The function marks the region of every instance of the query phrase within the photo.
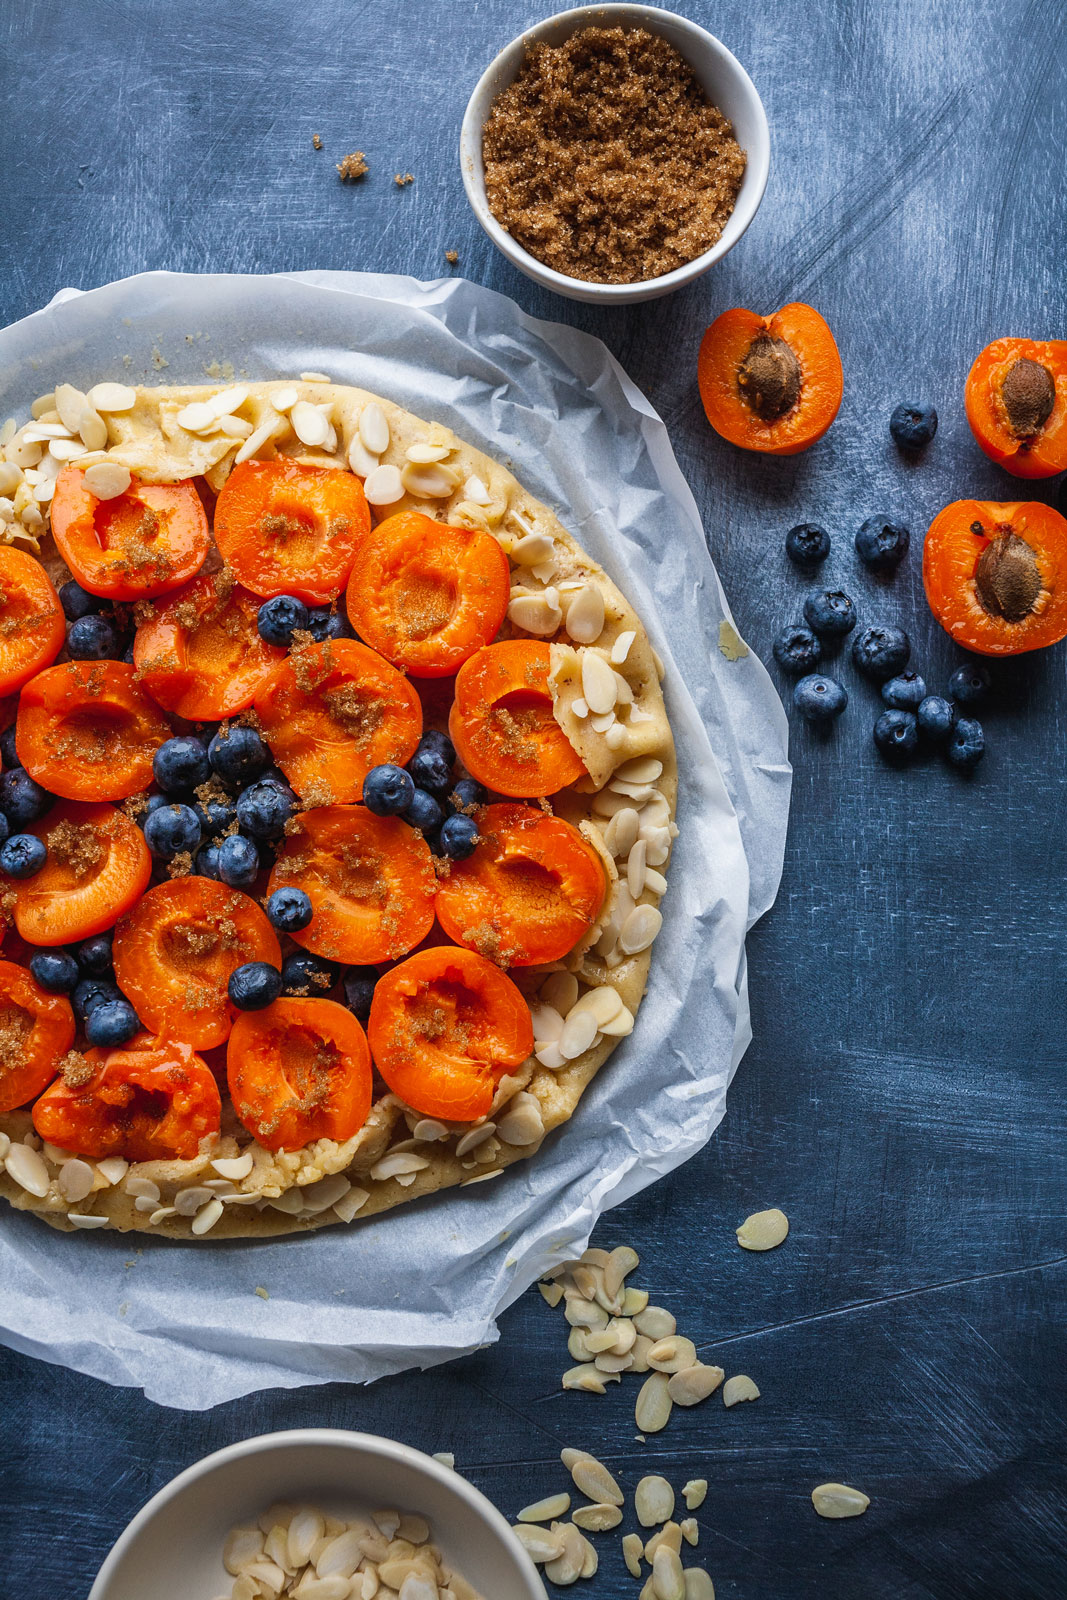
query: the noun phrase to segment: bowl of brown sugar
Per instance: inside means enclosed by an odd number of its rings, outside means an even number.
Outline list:
[[[744,68],[719,40],[689,19],[648,5],[583,6],[544,20],[510,43],[491,63],[471,95],[461,129],[461,170],[467,196],[481,225],[506,258],[529,278],[569,298],[598,303],[632,303],[662,296],[699,276],[731,250],[753,220],[765,190],[769,165],[769,133],[761,99]]]

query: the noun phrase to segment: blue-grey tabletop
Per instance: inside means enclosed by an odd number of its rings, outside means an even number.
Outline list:
[[[871,743],[879,697],[841,658],[850,706],[825,738],[793,719],[794,799],[779,902],[748,939],[754,1041],[734,1081],[725,1121],[703,1154],[602,1221],[594,1242],[634,1244],[643,1282],[712,1360],[756,1379],[760,1400],[728,1411],[715,1399],[638,1445],[629,1388],[597,1398],[560,1391],[566,1356],[560,1316],[530,1293],[504,1317],[499,1344],[446,1367],[373,1385],[263,1393],[202,1415],[155,1408],[138,1394],[0,1352],[1,1593],[12,1600],[84,1595],[107,1548],[146,1496],[207,1451],[262,1430],[308,1424],[360,1427],[443,1451],[508,1513],[561,1484],[560,1447],[576,1444],[600,1454],[630,1490],[643,1472],[708,1479],[697,1552],[723,1600],[1047,1600],[1066,1593],[1064,996],[1066,934],[1064,653],[1062,646],[994,664],[985,761],[969,780],[933,756],[893,770]],[[539,291],[501,259],[471,216],[461,187],[456,144],[465,99],[493,53],[551,7],[547,0],[400,1],[391,7],[194,0],[29,0],[0,14],[0,319],[24,316],[65,285],[87,287],[149,268],[236,272],[370,267],[431,278],[453,270],[602,337],[666,420],[742,634],[768,661],[775,632],[798,616],[807,585],[782,552],[785,530],[810,518],[833,534],[826,580],[852,592],[864,619],[903,625],[929,687],[941,689],[962,658],[925,607],[920,570],[923,533],[937,510],[959,497],[1055,500],[1058,479],[1021,486],[979,453],[963,416],[963,381],[978,350],[996,336],[1067,334],[1062,150],[1067,98],[1066,12],[1058,0],[970,0],[751,4],[681,0],[748,68],[765,102],[773,140],[770,188],[751,231],[720,266],[681,293],[631,309],[592,310]],[[735,450],[708,429],[695,386],[696,347],[711,317],[736,304],[766,312],[795,298],[816,304],[836,333],[845,370],[844,406],[829,434],[806,454],[776,459]],[[861,570],[851,543],[858,523],[881,512],[911,527],[911,553],[891,583]],[[935,404],[941,428],[919,460],[904,459],[888,437],[889,412],[902,399]],[[773,1205],[790,1215],[789,1241],[767,1256],[739,1251],[732,1230],[746,1214]],[[810,1491],[828,1478],[858,1485],[872,1500],[864,1518],[832,1523],[813,1514]],[[610,1534],[589,1594],[637,1596]],[[368,176],[343,186],[334,165],[353,148],[367,153]]]

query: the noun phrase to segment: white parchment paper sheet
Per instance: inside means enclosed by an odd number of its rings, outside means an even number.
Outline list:
[[[426,419],[438,419],[513,468],[632,599],[667,667],[665,687],[681,772],[677,841],[647,995],[633,1036],[621,1043],[564,1128],[536,1156],[489,1184],[414,1203],[371,1222],[273,1242],[182,1245],[99,1233],[64,1235],[5,1206],[0,1215],[0,1338],[19,1350],[144,1392],[161,1404],[198,1410],[261,1388],[374,1377],[447,1359],[496,1337],[494,1318],[556,1258],[582,1248],[598,1215],[685,1161],[704,1145],[722,1117],[728,1081],[750,1038],[744,944],[746,930],[773,902],[780,876],[790,787],[785,716],[765,670],[754,655],[729,663],[716,646],[727,603],[706,548],[696,507],[659,418],[598,339],[523,315],[509,299],[458,278],[423,284],[403,277],[338,273],[251,277],[149,274],[81,294],[66,290],[52,305],[0,333],[0,416],[26,417],[31,399],[60,381],[200,382],[230,362],[237,377],[276,379],[312,369],[385,395]]]

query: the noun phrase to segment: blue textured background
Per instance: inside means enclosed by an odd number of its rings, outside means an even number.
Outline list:
[[[631,1487],[643,1470],[709,1477],[700,1552],[725,1600],[1056,1600],[1067,1590],[1064,1357],[1064,764],[1063,648],[997,667],[986,763],[970,783],[931,761],[902,774],[884,769],[869,742],[876,697],[843,666],[853,703],[829,739],[794,730],[795,803],[780,902],[749,940],[755,1041],[736,1078],[725,1123],[704,1155],[605,1220],[598,1242],[632,1241],[644,1257],[639,1277],[713,1360],[757,1378],[761,1401],[728,1413],[711,1401],[641,1448],[633,1444],[632,1381],[602,1399],[559,1392],[563,1321],[531,1295],[505,1317],[499,1346],[450,1367],[373,1386],[262,1395],[199,1417],[160,1410],[125,1392],[0,1352],[1,1595],[17,1600],[83,1595],[105,1550],[146,1495],[207,1450],[265,1429],[308,1423],[359,1426],[443,1449],[508,1512],[560,1483],[559,1447],[574,1443],[599,1452]],[[856,595],[864,620],[897,620],[913,634],[916,664],[941,688],[957,659],[922,603],[918,545],[933,512],[960,495],[1013,498],[1016,486],[977,452],[963,419],[962,383],[975,352],[993,336],[1065,334],[1063,149],[1067,85],[1063,7],[1054,0],[743,5],[686,0],[683,9],[734,48],[764,96],[772,131],[772,178],[757,223],[722,267],[683,293],[643,307],[604,313],[544,296],[498,259],[465,207],[455,155],[459,119],[471,86],[494,50],[552,7],[513,0],[395,4],[92,0],[61,6],[0,7],[0,319],[24,316],[66,283],[87,287],[149,267],[247,272],[334,266],[439,275],[452,248],[465,274],[603,337],[666,418],[741,630],[759,653],[798,611],[804,587],[781,555],[784,529],[802,517],[824,520],[835,536],[829,574]],[[695,393],[695,351],[705,323],[733,303],[766,311],[792,297],[814,301],[837,333],[847,376],[842,414],[827,438],[806,455],[777,462],[739,454],[708,431]],[[857,573],[850,535],[862,517],[883,509],[911,523],[914,553],[890,587]],[[891,405],[913,396],[938,405],[942,428],[920,465],[902,463],[886,434]],[[740,1253],[731,1230],[748,1211],[777,1203],[793,1220],[788,1245],[767,1258]],[[862,1521],[831,1525],[812,1515],[809,1490],[827,1477],[860,1484],[873,1499]],[[637,1595],[608,1535],[592,1595]],[[332,165],[353,147],[366,151],[372,172],[361,186],[342,187]],[[1055,481],[1022,493],[1055,499]]]

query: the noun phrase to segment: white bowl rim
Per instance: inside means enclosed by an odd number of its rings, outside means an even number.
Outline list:
[[[340,1446],[380,1458],[401,1462],[457,1494],[491,1529],[516,1560],[518,1567],[527,1579],[531,1600],[539,1600],[547,1594],[534,1565],[515,1537],[502,1513],[464,1476],[416,1448],[384,1437],[352,1430],[323,1428],[300,1428],[262,1434],[230,1444],[198,1460],[171,1479],[142,1506],[115,1541],[99,1569],[87,1600],[107,1600],[107,1588],[132,1544],[162,1508],[199,1479],[235,1460],[265,1451],[288,1447]]]
[[[469,203],[483,229],[505,257],[534,280],[569,297],[579,290],[584,299],[622,303],[668,292],[700,276],[737,244],[753,221],[763,199],[769,175],[769,128],[762,100],[747,70],[722,41],[692,19],[659,6],[634,3],[585,4],[554,14],[535,23],[507,43],[490,61],[473,89],[462,120],[460,139],[461,176]],[[578,24],[585,19],[609,26],[616,21],[640,21],[656,32],[656,19],[666,19],[732,70],[749,98],[757,126],[755,180],[742,208],[738,203],[727,220],[727,229],[740,212],[741,220],[735,236],[724,246],[722,237],[707,251],[665,275],[621,284],[602,284],[561,274],[528,252],[503,229],[488,205],[483,188],[475,182],[473,151],[480,146],[482,123],[475,111],[504,58],[563,24]]]

